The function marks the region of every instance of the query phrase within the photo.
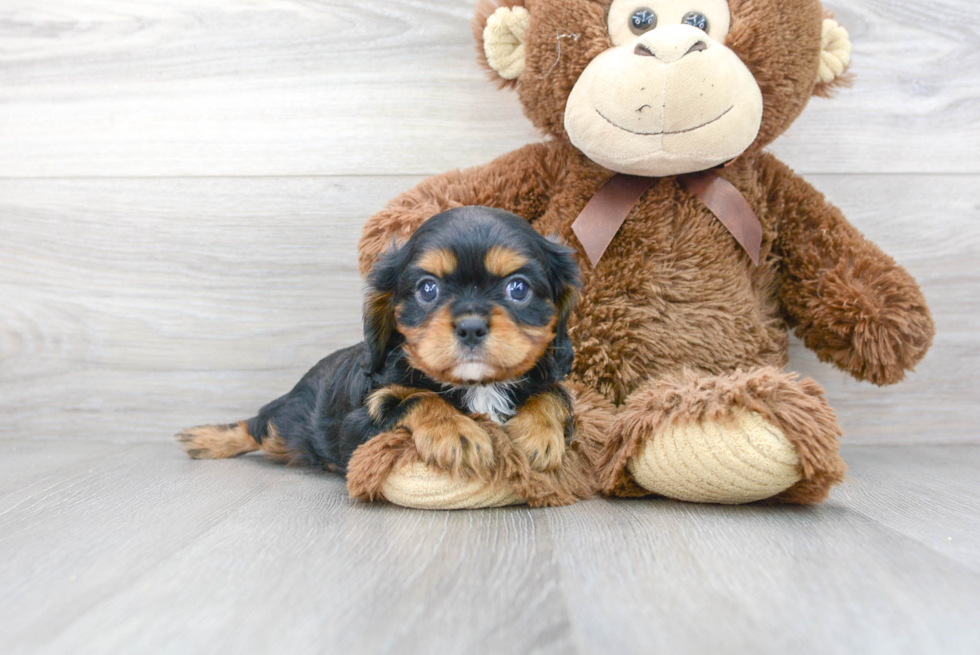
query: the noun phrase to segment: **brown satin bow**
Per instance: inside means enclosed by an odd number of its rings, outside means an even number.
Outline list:
[[[572,225],[572,229],[594,268],[618,231],[632,208],[640,198],[659,178],[654,178],[617,174],[610,179],[587,204]],[[678,177],[687,192],[699,199],[728,230],[749,256],[756,266],[759,262],[762,237],[762,227],[755,213],[737,188],[714,171],[707,171]]]

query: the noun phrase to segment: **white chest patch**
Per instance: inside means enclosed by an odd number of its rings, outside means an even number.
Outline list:
[[[473,413],[482,413],[488,415],[495,423],[502,424],[516,413],[510,396],[507,392],[507,384],[495,383],[487,385],[477,385],[469,387],[465,390],[464,400],[468,410]]]

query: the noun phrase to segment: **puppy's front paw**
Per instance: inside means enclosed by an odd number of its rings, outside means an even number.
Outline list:
[[[411,431],[417,450],[422,461],[453,473],[464,471],[480,474],[490,472],[495,462],[492,438],[472,419],[462,414],[443,400],[433,397],[421,400],[405,419],[402,425]]]
[[[565,450],[564,433],[549,429],[523,429],[513,432],[509,422],[505,427],[511,435],[512,441],[527,457],[531,468],[538,471],[549,472],[557,470],[561,465]]]
[[[478,473],[488,472],[492,468],[494,461],[492,440],[477,424],[467,417],[463,416],[459,422],[429,425],[412,432],[419,455],[423,461],[451,472],[455,472],[463,469]]]
[[[504,425],[504,429],[515,445],[527,456],[530,466],[536,471],[553,472],[561,466],[565,450],[566,434],[570,426],[571,414],[564,398],[550,393],[540,395],[528,400],[518,413]]]

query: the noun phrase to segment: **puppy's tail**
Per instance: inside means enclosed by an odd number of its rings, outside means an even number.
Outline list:
[[[288,446],[286,441],[280,434],[273,422],[277,415],[288,403],[291,397],[288,393],[262,407],[258,415],[246,421],[221,425],[205,425],[187,429],[176,435],[175,439],[182,445],[189,457],[196,459],[215,459],[235,457],[250,452],[260,450],[268,457],[279,462],[293,464],[303,461],[301,454]]]
[[[260,449],[260,445],[250,434],[248,430],[248,420],[222,425],[205,425],[187,429],[174,436],[181,445],[191,459],[210,459],[229,458]]]

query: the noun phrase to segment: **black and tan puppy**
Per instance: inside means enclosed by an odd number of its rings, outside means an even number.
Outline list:
[[[282,461],[313,464],[344,473],[355,449],[380,434],[398,429],[410,432],[421,461],[454,473],[483,473],[494,467],[494,443],[482,425],[489,420],[499,425],[535,471],[555,471],[560,465],[573,429],[571,399],[560,383],[572,366],[573,352],[566,328],[578,284],[579,271],[569,249],[542,237],[523,219],[509,212],[481,207],[463,207],[433,216],[402,246],[387,253],[371,271],[364,313],[365,341],[324,358],[289,393],[263,407],[255,417],[232,425],[195,427],[176,435],[191,458],[223,458],[257,450]]]

